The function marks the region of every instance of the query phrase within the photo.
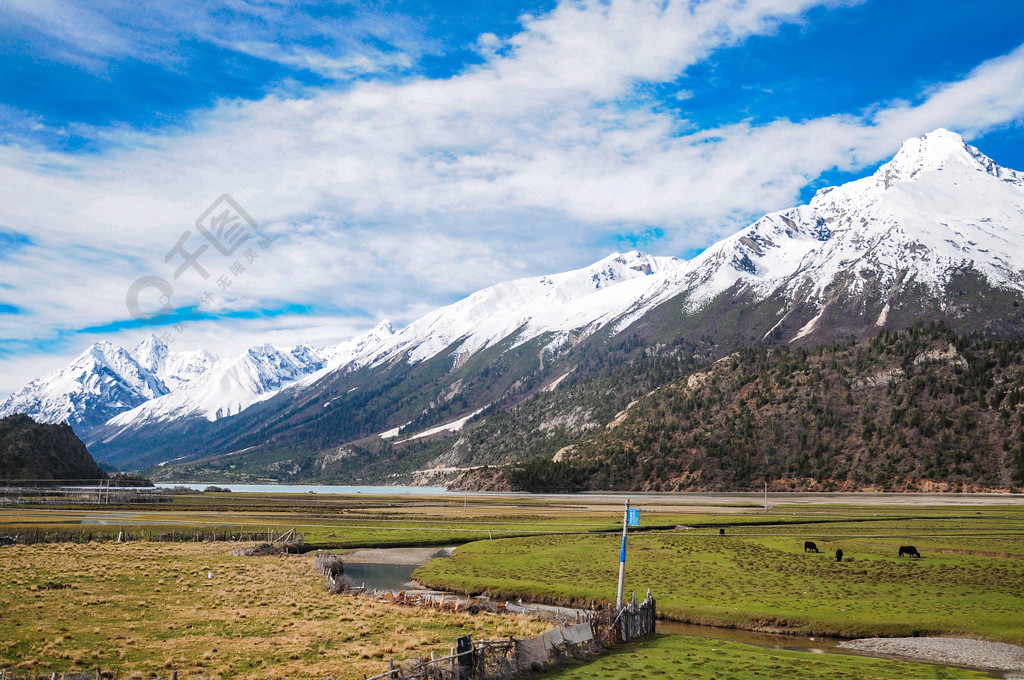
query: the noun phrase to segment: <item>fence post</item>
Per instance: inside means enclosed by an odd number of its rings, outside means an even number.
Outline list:
[[[457,643],[458,665],[458,676],[459,680],[468,680],[472,677],[474,662],[474,648],[471,636],[467,635],[457,639]]]

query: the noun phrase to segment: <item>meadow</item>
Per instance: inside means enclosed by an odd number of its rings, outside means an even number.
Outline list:
[[[0,666],[43,673],[102,668],[126,678],[182,677],[358,678],[385,670],[388,658],[407,659],[449,649],[459,634],[488,638],[532,635],[548,626],[535,620],[401,609],[362,597],[328,595],[311,564],[318,547],[342,552],[359,547],[461,545],[452,559],[434,561],[416,573],[427,584],[460,591],[556,602],[608,603],[614,596],[622,515],[621,500],[597,497],[387,497],[227,494],[183,495],[156,506],[0,507],[0,535],[29,532],[45,541],[72,534],[78,541],[0,547]],[[641,500],[643,530],[630,536],[626,589],[656,594],[661,615],[678,620],[755,629],[838,635],[953,633],[1024,643],[1024,506],[937,506],[886,504],[776,506],[770,513],[749,502],[688,503],[648,496]],[[690,677],[950,677],[946,671],[836,655],[798,655],[730,642],[661,635],[564,672],[567,677],[622,678],[636,653],[647,675],[673,677],[682,660]],[[281,533],[293,528],[304,535],[304,548],[314,554],[258,557],[236,556],[233,542],[150,542],[147,538],[172,532]],[[924,554],[921,560],[896,558],[897,546],[912,542]],[[803,553],[805,539],[819,543],[821,554]],[[847,554],[840,564],[832,556],[838,546]],[[118,532],[140,540],[116,543]]]
[[[145,538],[175,532],[283,533],[293,528],[303,535],[305,547],[331,549],[366,547],[405,547],[459,544],[485,539],[534,535],[577,534],[617,530],[622,523],[621,501],[598,498],[560,499],[487,496],[334,496],[311,494],[198,493],[173,497],[172,502],[155,505],[92,505],[17,507],[0,509],[0,534],[74,535],[75,540],[114,540],[122,529]],[[670,529],[683,523],[716,524],[742,514],[744,523],[806,521],[806,516],[766,516],[748,513],[757,506],[724,506],[697,510],[651,500],[645,508],[650,526]],[[858,510],[839,509],[814,516],[831,520]]]
[[[933,678],[989,678],[988,674],[969,670],[948,668],[902,661],[833,654],[825,655],[783,650],[766,649],[744,644],[699,638],[658,634],[635,644],[618,648],[596,659],[567,668],[550,671],[540,676],[537,680],[634,680],[638,677],[649,678],[686,678],[690,680],[762,680],[766,678],[785,678],[789,680],[887,680]]]
[[[960,634],[1020,645],[1024,639],[1024,515],[1018,508],[985,508],[949,518],[929,511],[916,518],[896,515],[883,519],[766,527],[736,525],[723,534],[699,529],[637,533],[629,538],[626,590],[642,595],[649,587],[658,599],[659,615],[684,622],[806,634],[851,637],[884,635]],[[432,562],[416,571],[417,578],[433,587],[559,602],[605,601],[615,593],[619,536],[531,537],[474,543],[458,549],[450,560]],[[899,545],[915,544],[923,558],[898,558]],[[816,541],[821,553],[804,553],[804,540]],[[837,547],[845,552],[841,563],[833,557]]]

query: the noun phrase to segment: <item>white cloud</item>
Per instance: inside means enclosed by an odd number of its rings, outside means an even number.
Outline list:
[[[40,55],[97,72],[106,71],[110,64],[129,58],[181,69],[188,60],[188,51],[180,48],[190,42],[203,42],[338,79],[409,66],[412,60],[437,47],[423,38],[416,22],[400,15],[383,15],[369,5],[357,3],[337,8],[338,12],[275,0],[149,0],[142,9],[133,0],[8,0],[0,5],[1,30],[13,31],[20,42],[29,41]],[[319,46],[317,50],[302,46],[307,43]]]
[[[31,338],[125,318],[124,293],[130,281],[147,273],[171,278],[164,255],[210,201],[227,191],[278,239],[270,251],[219,298],[225,310],[299,303],[322,308],[357,309],[371,317],[407,321],[416,313],[498,280],[577,267],[602,255],[599,244],[627,230],[657,226],[666,232],[665,245],[677,253],[705,245],[761,213],[793,204],[801,188],[829,168],[855,169],[885,158],[906,138],[942,125],[973,135],[1020,119],[1024,111],[1024,48],[980,66],[961,80],[932,88],[919,104],[881,102],[873,110],[795,122],[786,120],[681,133],[681,122],[636,98],[635,84],[670,81],[714,50],[772,30],[782,21],[799,21],[812,0],[757,2],[713,0],[699,4],[619,0],[562,4],[549,14],[526,19],[522,32],[504,41],[481,36],[478,44],[488,61],[447,79],[410,78],[401,82],[362,81],[346,90],[310,92],[301,98],[270,96],[255,102],[229,101],[195,117],[188,127],[162,133],[112,132],[115,148],[97,156],[72,156],[17,146],[0,146],[0,224],[29,233],[38,244],[3,261],[0,275],[32,316],[0,316],[0,337]],[[274,330],[298,333],[303,317],[219,324],[243,344],[260,341]],[[188,274],[174,284],[181,301],[193,304],[212,283]],[[364,316],[347,320],[335,339],[374,320]],[[226,341],[212,325],[190,337]],[[300,52],[278,51],[267,59],[303,59]],[[215,278],[230,262],[210,260]],[[316,320],[319,335],[331,324]],[[325,62],[319,68],[349,68]]]
[[[391,71],[403,71],[412,67],[412,60],[408,55],[400,52],[383,53],[379,51],[361,50],[353,54],[348,54],[343,57],[331,57],[318,50],[295,46],[284,47],[276,43],[264,41],[239,41],[230,43],[230,47],[236,51],[267,60],[320,74],[330,78],[347,79],[368,74],[378,74]]]

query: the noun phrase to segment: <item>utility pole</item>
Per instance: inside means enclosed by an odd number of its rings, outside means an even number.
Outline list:
[[[627,498],[625,502],[625,506],[623,520],[623,528],[618,581],[616,599],[616,610],[621,609],[623,604],[623,595],[626,555],[627,541],[627,532],[629,509],[629,499]]]
[[[765,513],[769,512],[768,497],[768,485],[765,481],[764,492],[764,499]]]

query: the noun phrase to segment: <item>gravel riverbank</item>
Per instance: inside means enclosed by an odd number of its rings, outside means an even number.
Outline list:
[[[915,660],[942,664],[968,666],[980,669],[1013,673],[1005,677],[1024,677],[1024,647],[1009,644],[962,638],[936,637],[905,637],[901,638],[869,638],[841,642],[838,647],[869,653],[895,655]]]
[[[446,548],[428,547],[426,548],[412,548],[362,549],[341,556],[344,563],[408,564],[417,565],[423,564],[436,557],[449,557],[454,548]]]

